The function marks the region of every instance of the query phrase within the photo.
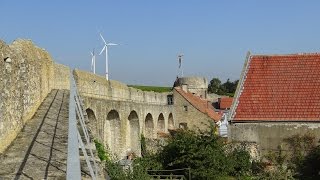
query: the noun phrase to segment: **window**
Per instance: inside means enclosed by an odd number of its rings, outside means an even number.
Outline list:
[[[184,129],[184,130],[188,129],[187,124],[188,123],[180,123],[179,126],[180,129]]]
[[[168,95],[167,97],[167,101],[168,105],[173,105],[173,95]]]
[[[184,107],[184,111],[188,111],[188,106],[185,105]]]

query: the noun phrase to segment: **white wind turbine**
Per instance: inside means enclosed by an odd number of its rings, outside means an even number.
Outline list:
[[[93,48],[93,51],[91,53],[92,58],[91,61],[91,69],[95,75],[95,52]]]
[[[106,79],[109,80],[108,71],[108,46],[119,45],[117,44],[111,43],[107,43],[101,34],[100,32],[100,36],[104,43],[104,46],[99,55],[101,55],[105,49],[106,66]]]

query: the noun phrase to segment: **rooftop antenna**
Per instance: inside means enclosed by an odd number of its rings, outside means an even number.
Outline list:
[[[93,49],[93,51],[91,53],[92,58],[91,61],[91,70],[95,75],[95,49]]]
[[[182,59],[184,55],[183,54],[179,54],[178,56],[179,66],[179,70],[182,78],[183,77],[183,73],[182,64],[182,60],[184,59]]]
[[[100,36],[104,43],[104,46],[101,51],[99,55],[101,55],[105,49],[106,66],[106,79],[109,80],[108,67],[108,46],[112,46],[117,45],[119,44],[109,43],[107,43],[103,37],[101,33],[100,32]]]

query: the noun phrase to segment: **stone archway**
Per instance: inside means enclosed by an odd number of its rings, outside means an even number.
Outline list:
[[[86,110],[87,117],[89,121],[87,122],[86,123],[86,124],[88,128],[89,134],[93,136],[94,137],[99,137],[98,135],[98,131],[99,131],[97,127],[98,127],[97,125],[97,121],[96,116],[93,110],[89,108],[87,109]]]
[[[161,112],[158,117],[157,128],[158,131],[165,132],[165,121],[164,116]]]
[[[115,110],[111,110],[107,115],[106,129],[105,134],[106,137],[105,138],[107,141],[109,149],[110,147],[111,152],[117,154],[115,155],[119,155],[121,151],[121,144],[122,140],[121,135],[120,129],[121,131],[121,125],[119,113]]]
[[[148,113],[145,119],[145,137],[148,138],[153,138],[153,133],[154,135],[153,131],[154,127],[153,118],[151,114],[149,113]]]
[[[168,129],[174,129],[174,121],[172,113],[170,113],[168,117]]]
[[[137,114],[136,111],[131,111],[129,117],[128,115],[129,125],[129,132],[131,133],[128,133],[130,137],[128,138],[130,143],[129,145],[132,151],[138,155],[142,154],[141,153],[140,136],[140,130],[139,119]]]

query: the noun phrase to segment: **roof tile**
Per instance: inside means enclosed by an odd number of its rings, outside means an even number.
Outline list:
[[[179,88],[180,87],[175,87],[175,90],[191,104],[197,109],[201,112],[207,115],[216,122],[220,120],[221,118],[221,116],[217,113],[214,110],[214,108],[211,103],[207,103],[209,102],[205,100],[200,98],[201,97],[196,96],[193,94],[189,92],[186,92]]]
[[[255,120],[264,121],[320,121],[320,93],[318,93],[318,89],[320,86],[320,54],[295,54],[291,55],[272,55],[268,56],[264,55],[257,55],[251,56],[249,67],[242,87],[243,90],[238,99],[238,105],[235,111],[234,121],[251,121]]]

